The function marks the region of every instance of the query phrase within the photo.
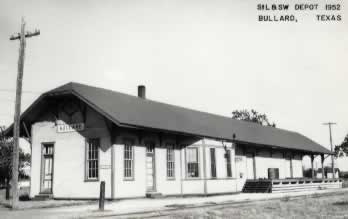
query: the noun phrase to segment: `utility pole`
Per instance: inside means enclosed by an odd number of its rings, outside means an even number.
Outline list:
[[[330,140],[331,150],[332,154],[334,151],[333,152],[332,136],[332,131],[331,127],[332,125],[336,125],[336,123],[332,122],[326,122],[328,123],[323,123],[323,125],[328,125],[329,127]],[[333,178],[335,178],[335,174],[334,163],[334,155],[331,155],[332,168]]]
[[[14,117],[13,134],[13,150],[12,154],[13,158],[12,165],[12,208],[18,208],[18,174],[19,152],[19,148],[20,126],[20,120],[21,104],[22,84],[24,64],[25,50],[26,42],[26,38],[36,36],[40,34],[39,29],[32,32],[25,31],[25,23],[24,18],[22,18],[21,25],[21,32],[13,35],[10,38],[10,40],[20,40],[19,56],[18,63],[18,69],[16,87],[15,113]]]

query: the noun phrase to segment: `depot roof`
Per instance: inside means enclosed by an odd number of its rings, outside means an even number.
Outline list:
[[[299,133],[272,127],[263,126],[256,123],[242,121],[222,116],[158,102],[114,91],[71,82],[47,92],[41,95],[22,115],[22,119],[29,115],[30,111],[46,96],[65,94],[72,94],[96,110],[117,125],[122,126],[142,128],[147,128],[196,136],[231,141],[296,150],[314,153],[332,154],[329,150],[310,139]]]

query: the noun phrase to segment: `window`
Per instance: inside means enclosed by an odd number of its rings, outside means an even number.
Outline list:
[[[232,151],[228,150],[226,152],[226,161],[227,173],[227,177],[232,177],[231,162],[231,152]]]
[[[175,178],[175,166],[174,151],[175,153],[174,149],[174,146],[172,145],[167,145],[167,178]]]
[[[215,152],[215,148],[210,148],[210,153],[211,169],[211,176],[212,178],[216,178],[216,161]]]
[[[133,163],[134,159],[133,148],[132,143],[129,141],[125,143],[124,148],[124,177],[127,178],[133,178],[133,168],[134,164]]]
[[[44,150],[43,154],[46,155],[53,155],[53,144],[44,144],[44,146],[43,150]]]
[[[89,139],[87,140],[86,149],[86,180],[98,180],[99,174],[99,154],[100,140],[97,138],[93,138],[95,139]]]
[[[155,143],[148,141],[150,142],[146,142],[145,144],[146,148],[146,153],[149,154],[154,154],[155,150]]]
[[[186,149],[186,153],[187,171],[187,177],[191,178],[194,177],[199,177],[199,170],[198,153],[198,148],[188,148]]]

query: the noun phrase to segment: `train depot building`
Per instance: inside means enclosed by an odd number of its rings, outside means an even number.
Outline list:
[[[311,156],[312,162],[317,155],[323,158],[332,152],[308,138],[298,133],[229,118],[153,101],[146,99],[144,86],[138,86],[138,97],[76,83],[69,83],[41,95],[21,116],[21,136],[30,139],[32,152],[30,197],[47,196],[58,199],[93,199],[99,197],[99,186],[101,181],[105,181],[106,198],[111,199],[163,196],[207,195],[251,191],[276,192],[280,189],[303,189],[336,188],[342,186],[338,179],[321,179],[303,178],[302,158],[306,155]],[[8,134],[12,133],[10,126]]]

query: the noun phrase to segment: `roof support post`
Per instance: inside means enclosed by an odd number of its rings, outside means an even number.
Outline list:
[[[311,154],[311,177],[314,178],[315,178],[314,175],[314,156],[315,155]]]
[[[111,171],[110,173],[111,177],[110,181],[111,191],[110,197],[111,195],[111,199],[114,199],[115,193],[115,157],[114,144],[116,140],[116,136],[117,134],[115,132],[114,125],[113,123],[109,123],[109,121],[104,116],[104,120],[106,128],[107,128],[110,140],[110,144],[111,150],[110,149],[111,163]]]
[[[179,149],[180,153],[180,193],[183,198],[183,196],[183,173],[182,154],[184,152],[183,148],[184,148],[181,144],[180,147],[180,151]]]
[[[183,181],[182,166],[182,154],[183,148],[181,144],[179,142],[178,135],[175,135],[175,148],[179,150],[180,154],[179,158],[180,160],[180,193],[182,197],[183,195]]]
[[[31,146],[31,135],[30,135],[27,127],[25,122],[22,123],[26,134],[28,139],[28,141],[30,144]]]
[[[325,177],[324,163],[324,154],[321,154],[321,160],[322,174],[322,179],[326,178]]]
[[[293,172],[293,158],[294,156],[292,152],[290,152],[290,177],[293,178],[294,177]]]
[[[257,151],[254,151],[253,154],[253,158],[252,156],[253,162],[254,176],[253,176],[256,181],[257,178],[257,172],[256,168],[257,164],[256,166],[256,161]]]
[[[203,147],[202,146],[203,152],[203,172],[204,188],[204,193],[206,197],[207,194],[207,180],[206,173],[207,175],[206,170],[206,148],[205,139],[202,139],[202,143]]]

